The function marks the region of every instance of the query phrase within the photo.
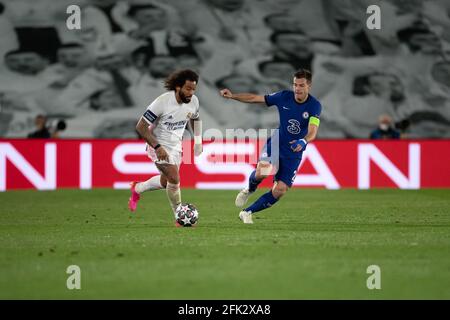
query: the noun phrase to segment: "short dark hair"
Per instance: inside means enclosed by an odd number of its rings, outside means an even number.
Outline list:
[[[182,87],[185,83],[187,81],[191,81],[199,83],[198,82],[199,76],[195,71],[188,69],[183,69],[181,70],[173,72],[170,76],[169,74],[168,78],[164,81],[164,86],[168,91],[175,90],[177,86],[178,87]]]
[[[300,79],[304,77],[309,84],[312,82],[312,74],[310,70],[301,68],[302,69],[297,70],[294,75],[294,78]]]

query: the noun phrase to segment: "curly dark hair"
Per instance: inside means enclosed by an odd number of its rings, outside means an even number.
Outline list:
[[[168,76],[164,83],[165,88],[169,91],[173,90],[177,87],[182,87],[185,83],[187,81],[192,81],[198,83],[199,76],[195,71],[188,69],[184,69],[182,70],[176,71],[172,73],[172,74]]]

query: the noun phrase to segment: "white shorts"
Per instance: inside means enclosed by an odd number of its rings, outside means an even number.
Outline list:
[[[148,146],[147,147],[147,152],[148,156],[154,163],[159,164],[167,164],[176,165],[178,169],[179,168],[181,164],[182,158],[182,152],[171,150],[173,149],[165,148],[165,149],[168,154],[169,161],[165,161],[158,160],[156,153],[154,149]]]

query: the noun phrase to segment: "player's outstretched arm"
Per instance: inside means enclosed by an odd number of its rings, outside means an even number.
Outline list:
[[[264,96],[252,94],[250,93],[244,93],[234,94],[228,89],[223,89],[220,91],[220,95],[225,98],[229,99],[233,99],[241,102],[248,103],[265,103],[265,101]]]

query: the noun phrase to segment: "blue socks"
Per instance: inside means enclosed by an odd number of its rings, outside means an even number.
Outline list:
[[[272,191],[273,190],[269,190],[268,192],[264,194],[252,204],[252,205],[245,209],[245,211],[253,213],[266,209],[270,207],[275,204],[278,200],[273,196]],[[256,178],[256,170],[254,170],[251,174],[249,178],[249,191],[251,192],[255,192],[258,186],[262,181],[262,180],[258,181]]]
[[[266,209],[270,207],[275,204],[278,200],[273,196],[272,191],[273,190],[269,190],[268,192],[264,194],[252,204],[252,205],[245,209],[245,211],[253,213]]]
[[[263,180],[259,181],[256,178],[256,170],[254,170],[251,174],[249,178],[249,187],[248,187],[250,192],[255,192],[258,186],[262,181]]]

